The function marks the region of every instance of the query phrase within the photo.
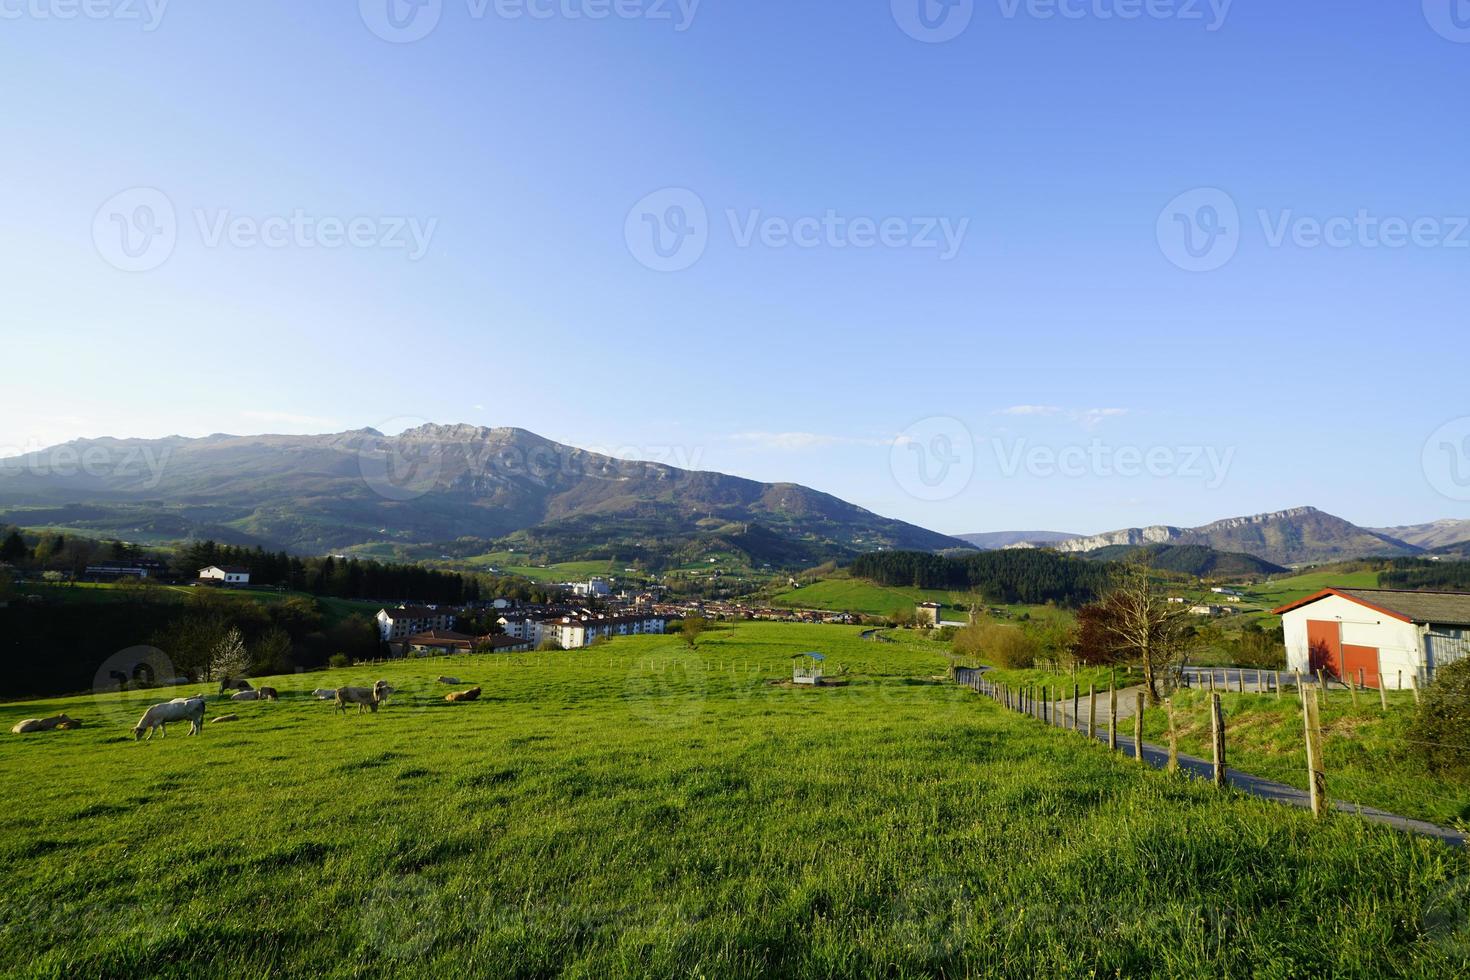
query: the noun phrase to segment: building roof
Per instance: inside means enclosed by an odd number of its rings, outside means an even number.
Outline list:
[[[213,569],[217,569],[228,574],[249,574],[249,570],[247,567],[234,565],[211,565],[199,569],[200,573]]]
[[[418,606],[385,608],[379,611],[387,614],[390,619],[428,619],[454,615],[453,611],[444,609],[436,609]]]
[[[1461,626],[1470,626],[1470,593],[1415,591],[1329,587],[1321,592],[1272,611],[1279,615],[1299,609],[1327,597],[1335,595],[1405,622],[1420,624],[1437,624]]]

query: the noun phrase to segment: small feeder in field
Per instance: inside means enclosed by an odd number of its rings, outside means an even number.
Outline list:
[[[818,685],[823,684],[823,666],[825,659],[825,655],[818,652],[807,652],[794,655],[792,679],[793,684]]]

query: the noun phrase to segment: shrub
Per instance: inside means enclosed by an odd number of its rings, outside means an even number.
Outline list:
[[[1415,745],[1430,769],[1442,774],[1470,776],[1470,660],[1461,660],[1438,670],[1433,682],[1425,688],[1414,719]]]
[[[982,621],[978,621],[965,627],[957,633],[954,643],[954,651],[962,656],[984,660],[998,667],[1014,669],[1033,667],[1041,644],[1021,627]]]
[[[331,656],[328,661],[330,667],[335,668],[344,668],[351,665],[350,658],[344,653],[339,652]]]

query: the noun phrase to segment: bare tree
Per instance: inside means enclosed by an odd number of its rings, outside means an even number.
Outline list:
[[[1190,614],[1184,606],[1169,603],[1166,597],[1156,589],[1147,558],[1126,563],[1101,606],[1106,611],[1097,624],[1127,659],[1138,661],[1142,665],[1145,691],[1150,705],[1156,706],[1163,700],[1159,682],[1177,665],[1182,665],[1197,642]]]

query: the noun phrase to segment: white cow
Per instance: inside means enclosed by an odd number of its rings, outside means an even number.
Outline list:
[[[247,691],[239,691],[230,696],[230,701],[257,701],[261,699],[261,692],[254,690]]]
[[[317,689],[313,691],[313,697],[319,700],[334,700],[336,696],[336,689]]]
[[[342,687],[335,690],[335,707],[340,712],[345,712],[347,705],[354,704],[358,706],[360,713],[365,710],[369,710],[375,713],[378,709],[380,699],[376,690],[362,687]]]
[[[162,737],[166,737],[166,723],[171,722],[189,721],[191,735],[200,734],[206,706],[204,698],[181,699],[154,705],[148,709],[133,730],[135,739],[143,739],[145,729],[150,740],[154,729],[158,729]]]
[[[49,731],[60,729],[65,730],[79,727],[80,723],[63,713],[53,717],[42,719],[26,719],[16,724],[12,729],[12,734],[24,734]]]

